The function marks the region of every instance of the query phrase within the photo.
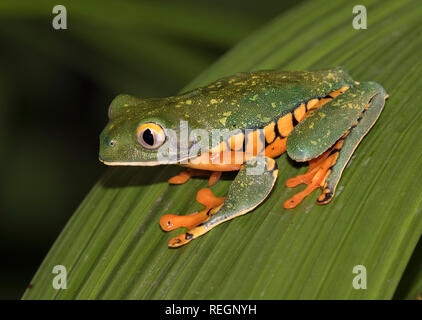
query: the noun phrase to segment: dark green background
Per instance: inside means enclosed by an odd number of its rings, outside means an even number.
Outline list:
[[[0,127],[1,150],[0,165],[2,175],[0,211],[0,241],[1,245],[0,298],[14,299],[20,297],[55,239],[75,209],[105,169],[98,161],[98,135],[107,121],[106,108],[114,96],[120,93],[128,93],[140,96],[163,96],[175,94],[186,84],[234,45],[271,19],[290,7],[300,5],[300,1],[205,0],[131,1],[15,1],[2,0],[0,7]],[[68,30],[54,30],[51,25],[53,17],[52,8],[58,4],[66,5],[68,15]]]

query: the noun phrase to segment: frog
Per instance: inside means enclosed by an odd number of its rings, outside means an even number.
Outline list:
[[[160,98],[140,98],[127,94],[121,94],[114,98],[108,109],[108,123],[100,135],[99,160],[108,166],[159,166],[178,165],[184,168],[182,172],[168,180],[169,184],[184,184],[193,176],[209,176],[208,187],[218,182],[223,172],[237,172],[224,198],[215,196],[209,188],[204,188],[198,191],[196,200],[205,206],[204,210],[187,215],[165,214],[160,219],[160,227],[166,231],[182,228],[186,230],[168,242],[170,248],[180,247],[203,235],[222,223],[251,212],[270,196],[278,176],[278,167],[276,159],[285,153],[292,161],[308,163],[307,172],[286,180],[286,186],[292,188],[304,183],[306,187],[284,202],[283,207],[289,209],[296,207],[317,188],[322,192],[317,199],[317,204],[327,204],[332,200],[343,172],[359,144],[378,119],[389,96],[381,85],[373,81],[357,82],[341,67],[320,70],[301,71],[263,70],[238,73],[224,77],[206,85],[177,95]],[[219,139],[205,139],[216,132],[225,132]]]

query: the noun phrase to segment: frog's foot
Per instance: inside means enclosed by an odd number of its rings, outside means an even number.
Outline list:
[[[216,184],[219,180],[222,174],[222,172],[220,171],[215,171],[211,172],[208,182],[208,186],[212,186]]]
[[[161,228],[165,231],[170,231],[180,227],[184,227],[190,229],[209,219],[209,218],[213,211],[212,209],[219,207],[224,201],[225,197],[215,197],[209,188],[204,188],[199,190],[196,197],[197,202],[198,202],[205,206],[205,209],[199,212],[183,216],[177,215],[171,215],[169,214],[161,216],[160,223]]]
[[[277,178],[278,171],[276,163],[273,159],[265,157],[260,156],[248,161],[244,164],[233,182],[230,186],[227,196],[224,201],[217,206],[211,209],[202,223],[193,228],[189,228],[189,231],[171,239],[168,244],[169,247],[178,247],[183,245],[211,230],[218,225],[224,222],[247,213],[251,211],[263,201],[271,191]]]
[[[305,174],[286,180],[286,187],[294,187],[300,184],[306,184],[307,186],[304,190],[296,194],[292,197],[284,202],[284,208],[288,209],[296,207],[302,200],[316,189],[320,188],[324,190],[318,199],[318,203],[327,203],[331,198],[326,202],[322,202],[326,197],[327,189],[324,189],[326,179],[330,172],[332,165],[336,162],[338,155],[338,150],[341,149],[340,140],[335,146],[327,151],[317,158],[309,161],[309,169]]]
[[[171,184],[182,184],[188,181],[191,177],[196,176],[209,176],[208,186],[212,186],[218,181],[221,176],[222,172],[218,171],[209,171],[194,169],[188,168],[190,169],[188,169],[169,179],[168,182]]]

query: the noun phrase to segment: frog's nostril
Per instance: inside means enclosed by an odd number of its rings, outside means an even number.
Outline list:
[[[115,140],[110,140],[108,144],[109,144],[110,147],[114,147],[116,144]]]

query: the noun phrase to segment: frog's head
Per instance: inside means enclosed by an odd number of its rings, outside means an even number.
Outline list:
[[[188,152],[181,149],[176,136],[177,130],[180,130],[180,120],[169,107],[169,101],[165,99],[140,99],[127,95],[119,95],[111,103],[108,114],[109,118],[109,122],[100,135],[100,145],[99,160],[108,165],[122,165],[153,166],[163,164],[175,164],[182,160],[189,159]]]

